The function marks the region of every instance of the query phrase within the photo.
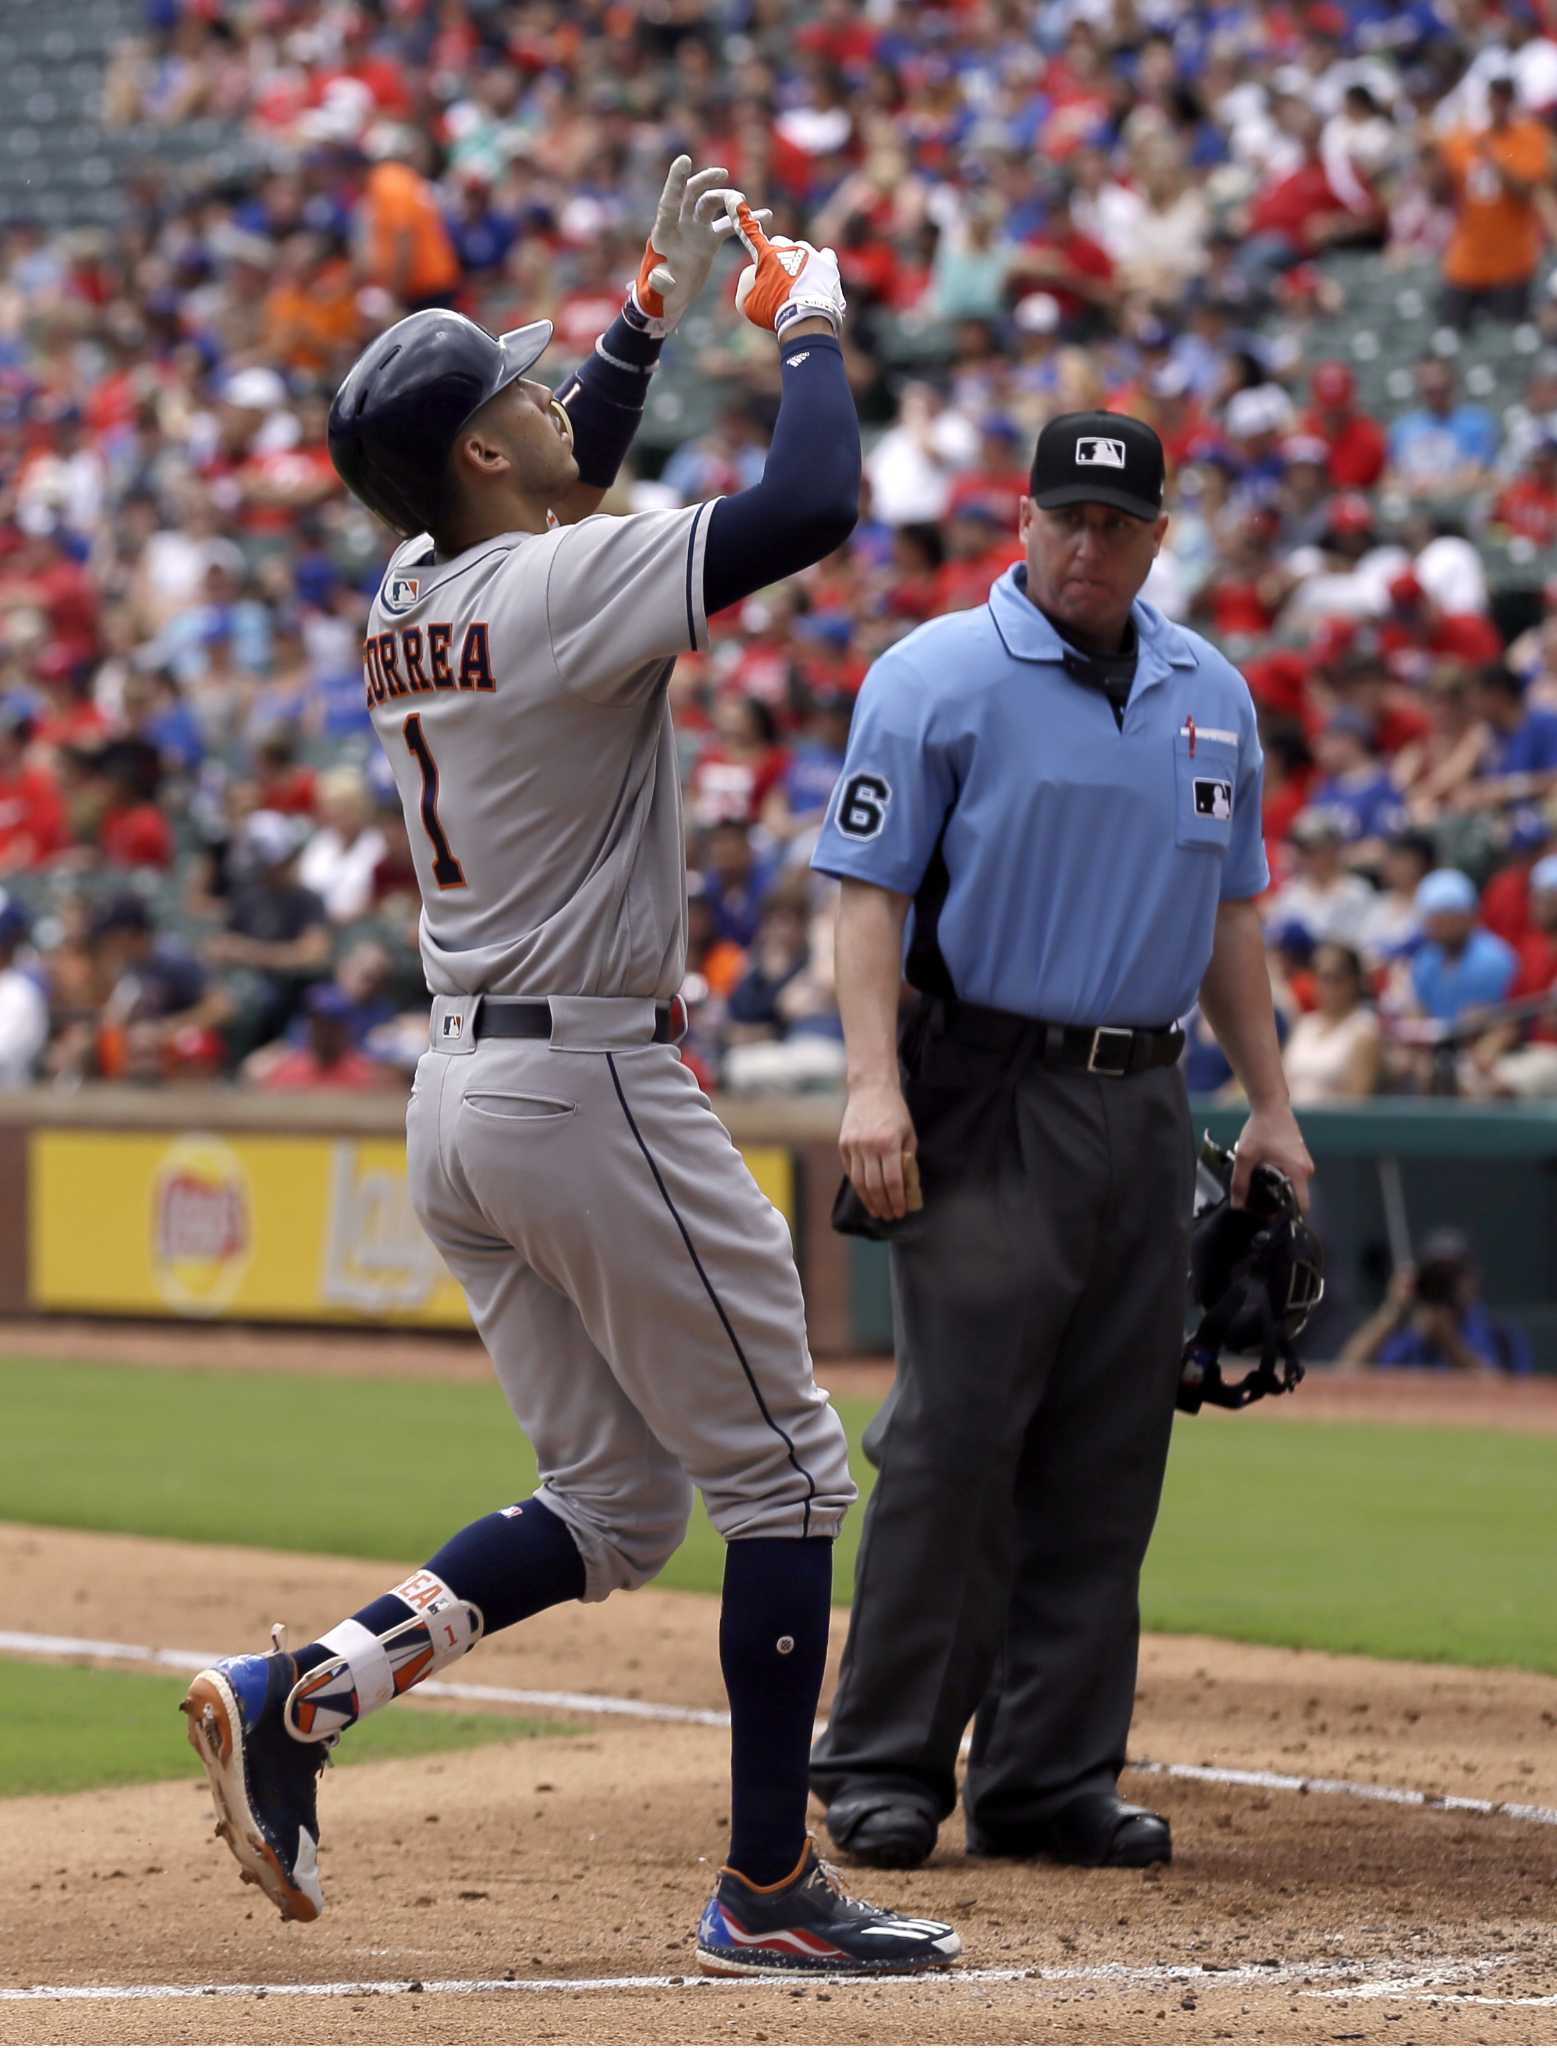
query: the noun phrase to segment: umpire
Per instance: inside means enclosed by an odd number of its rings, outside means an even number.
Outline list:
[[[965,1796],[970,1853],[1105,1865],[1168,1861],[1168,1822],[1118,1798],[1138,1665],[1138,1584],[1167,1458],[1182,1342],[1193,1148],[1176,1021],[1198,998],[1250,1099],[1233,1192],[1242,1201],[1254,1163],[1270,1161],[1305,1191],[1312,1167],[1286,1097],[1255,899],[1269,880],[1261,833],[1261,753],[1248,686],[1221,654],[1138,598],[1165,533],[1163,447],[1149,425],[1120,415],[1060,415],[1042,430],[1019,520],[1027,558],[998,579],[985,606],[932,620],[884,653],[868,674],[814,865],[842,880],[835,973],[849,1056],[841,1149],[856,1226],[889,1238],[899,1374],[859,1553],[852,1619],[831,1721],[813,1754],[812,1778],[836,1845],[861,1862],[904,1867],[924,1860],[955,1803],[958,1745],[976,1714]],[[904,965],[919,1000],[897,1042]]]

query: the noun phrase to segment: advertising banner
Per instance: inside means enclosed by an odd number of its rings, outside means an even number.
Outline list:
[[[381,1321],[446,1329],[469,1326],[465,1300],[411,1211],[403,1144],[396,1138],[43,1130],[29,1135],[30,1307],[39,1310],[293,1321]],[[759,1184],[794,1228],[794,1170],[786,1147],[751,1147],[744,1155]]]

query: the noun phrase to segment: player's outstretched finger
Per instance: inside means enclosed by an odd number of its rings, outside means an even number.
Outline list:
[[[717,188],[726,188],[729,175],[728,166],[710,166],[697,171],[685,180],[680,201],[681,216],[701,218],[701,206],[704,199]]]
[[[732,202],[727,201],[727,213],[739,238],[754,262],[759,262],[770,246],[767,234],[744,197],[740,196]]]
[[[652,239],[657,247],[663,247],[680,220],[685,189],[691,169],[691,157],[683,153],[674,160],[669,169],[657,204]]]
[[[746,197],[743,193],[726,188],[707,192],[700,196],[695,207],[695,217],[698,223],[708,228],[715,239],[721,241],[736,235],[737,227],[728,202],[732,199],[739,203]],[[772,210],[767,208],[753,209],[753,218],[765,231],[771,226]]]

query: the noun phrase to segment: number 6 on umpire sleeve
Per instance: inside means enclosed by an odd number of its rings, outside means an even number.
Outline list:
[[[879,774],[864,772],[851,775],[840,793],[836,820],[838,829],[847,837],[858,840],[870,840],[877,836],[884,827],[886,810],[892,796],[891,785]]]

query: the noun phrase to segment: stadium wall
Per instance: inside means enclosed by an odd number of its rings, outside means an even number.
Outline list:
[[[89,1315],[451,1330],[469,1328],[464,1302],[411,1215],[405,1176],[402,1105],[372,1098],[269,1098],[223,1090],[158,1092],[100,1086],[69,1095],[40,1091],[0,1098],[0,1210],[12,1223],[0,1236],[0,1315]],[[1464,1228],[1482,1262],[1488,1299],[1527,1330],[1541,1369],[1557,1371],[1557,1108],[1386,1098],[1364,1108],[1305,1111],[1304,1128],[1319,1167],[1316,1217],[1329,1254],[1330,1295],[1315,1328],[1311,1356],[1329,1356],[1380,1297],[1393,1262],[1435,1228]],[[883,1247],[835,1236],[828,1223],[837,1177],[837,1103],[818,1097],[783,1101],[725,1099],[717,1105],[759,1183],[790,1223],[807,1298],[810,1342],[818,1357],[890,1350],[891,1328]],[[1239,1109],[1197,1104],[1197,1126],[1230,1143],[1242,1122]]]

